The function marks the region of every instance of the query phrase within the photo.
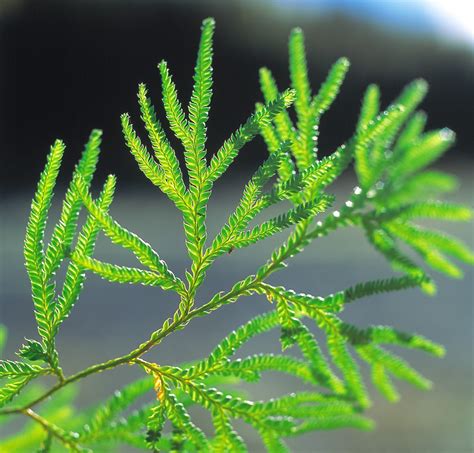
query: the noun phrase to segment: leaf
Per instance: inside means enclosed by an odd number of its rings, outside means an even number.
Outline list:
[[[289,106],[293,102],[294,96],[294,92],[289,89],[277,97],[275,101],[269,103],[267,106],[250,116],[248,120],[227,140],[224,143],[218,151],[213,157],[208,168],[208,178],[211,182],[217,180],[226,170],[235,158],[239,150],[256,136],[261,126],[269,123],[275,116]]]
[[[82,180],[79,177],[76,184],[83,200],[84,204],[93,217],[97,220],[104,232],[115,244],[120,245],[132,251],[141,263],[161,275],[166,283],[166,289],[176,289],[181,288],[181,283],[168,268],[166,264],[152,248],[135,234],[130,232],[121,226],[95,202],[85,188]]]
[[[32,204],[25,238],[24,251],[25,261],[31,284],[33,301],[35,309],[35,316],[39,333],[46,343],[50,343],[54,336],[52,325],[53,312],[51,303],[54,296],[54,287],[51,283],[47,283],[44,278],[44,254],[43,249],[44,231],[56,181],[65,147],[62,141],[57,140],[51,148],[44,171],[42,172]]]
[[[192,142],[192,148],[186,150],[185,155],[186,163],[190,178],[190,184],[197,186],[201,186],[206,170],[206,158],[205,153],[206,131],[206,123],[208,118],[212,93],[212,42],[215,24],[214,19],[208,18],[203,21],[201,37],[195,70],[193,91],[189,105],[189,127],[190,139]]]
[[[56,299],[54,325],[57,330],[60,324],[65,320],[70,313],[82,289],[85,278],[85,273],[83,269],[71,262],[68,267],[60,296]],[[94,250],[99,228],[98,222],[90,215],[89,215],[79,235],[74,252],[85,256],[90,256]],[[102,191],[98,199],[97,203],[101,210],[107,212],[112,202],[115,189],[115,177],[108,177],[105,183]]]
[[[155,185],[159,187],[162,191],[166,193],[165,178],[163,171],[152,158],[134,130],[128,114],[124,114],[121,116],[122,130],[127,145],[138,164],[140,169],[147,178]]]
[[[177,138],[181,140],[185,150],[190,151],[192,148],[192,140],[190,134],[188,122],[186,118],[181,104],[178,99],[176,88],[168,69],[167,64],[163,59],[158,66],[162,80],[162,87],[163,103],[168,121],[172,130],[175,134]]]
[[[79,266],[95,273],[104,279],[113,282],[135,284],[140,284],[152,286],[166,286],[167,281],[160,275],[156,273],[139,269],[109,264],[86,256],[73,253],[71,259]]]
[[[2,407],[6,404],[10,402],[35,376],[34,374],[29,374],[29,375],[17,377],[7,380],[9,381],[0,388],[0,407]]]
[[[100,432],[108,427],[119,415],[123,411],[132,405],[139,397],[152,390],[153,385],[153,381],[149,376],[135,381],[129,384],[120,390],[116,391],[113,396],[103,403],[100,403],[81,432],[81,439],[89,441],[95,440],[96,436],[100,436]]]
[[[74,171],[72,179],[65,196],[59,221],[55,227],[53,232],[45,254],[45,265],[44,274],[46,280],[51,277],[60,264],[61,260],[65,258],[70,248],[76,232],[78,218],[82,205],[82,201],[74,186],[73,182],[77,174],[81,175],[85,183],[89,186],[96,168],[99,156],[102,132],[99,130],[93,130],[90,135],[89,139],[85,146],[82,156]]]
[[[30,365],[26,363],[8,360],[0,360],[0,378],[6,377],[13,378],[11,377],[30,376],[35,376],[45,372],[44,368],[34,365]]]
[[[154,150],[156,158],[161,166],[166,180],[162,181],[162,189],[175,203],[178,208],[182,210],[186,208],[189,202],[186,193],[186,188],[184,184],[179,162],[173,149],[168,141],[160,123],[156,117],[155,111],[150,99],[147,96],[147,89],[145,84],[139,84],[138,98],[141,112],[141,117],[144,123]]]

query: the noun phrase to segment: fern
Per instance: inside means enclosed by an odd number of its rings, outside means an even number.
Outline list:
[[[319,90],[311,89],[302,30],[292,30],[289,41],[289,66],[291,87],[282,91],[268,68],[260,69],[260,86],[265,100],[213,155],[206,149],[208,120],[212,96],[213,18],[203,22],[191,97],[187,108],[182,104],[166,62],[158,64],[162,82],[163,109],[172,131],[183,147],[186,175],[157,115],[145,83],[138,86],[138,105],[151,147],[137,135],[129,114],[121,115],[124,140],[142,172],[182,213],[184,238],[191,263],[184,279],[177,277],[151,245],[116,221],[109,211],[115,191],[115,177],[109,176],[96,200],[91,193],[91,180],[98,161],[101,132],[93,130],[66,191],[60,216],[47,245],[44,235],[55,184],[65,148],[60,140],[53,144],[33,200],[24,246],[39,339],[27,339],[18,352],[20,360],[0,359],[0,423],[20,413],[30,419],[21,431],[0,442],[0,451],[53,451],[57,446],[73,451],[105,451],[125,445],[152,451],[248,451],[249,447],[233,425],[237,419],[252,426],[269,452],[289,452],[285,439],[312,431],[343,428],[371,429],[374,423],[362,414],[372,403],[362,366],[369,366],[371,383],[390,402],[400,399],[392,377],[426,391],[432,383],[386,346],[417,350],[441,358],[445,348],[419,334],[405,332],[389,325],[357,326],[343,320],[345,307],[367,297],[418,287],[431,294],[436,288],[429,267],[453,277],[462,277],[462,268],[450,260],[474,265],[474,254],[457,238],[417,224],[418,218],[468,222],[473,214],[468,207],[438,200],[437,196],[457,189],[456,177],[426,168],[452,145],[455,134],[445,129],[425,133],[426,114],[416,111],[428,88],[421,79],[409,85],[391,105],[381,108],[379,87],[371,84],[363,97],[360,114],[352,136],[327,157],[319,158],[317,144],[321,117],[335,101],[350,64],[346,58],[336,61]],[[65,377],[55,339],[78,299],[88,272],[112,282],[156,286],[175,293],[180,298],[173,315],[130,352]],[[401,275],[361,283],[328,295],[303,294],[268,282],[268,276],[286,267],[288,261],[317,239],[341,227],[360,227],[370,243]],[[208,355],[186,364],[158,364],[144,360],[143,355],[192,321],[252,294],[269,302],[267,310],[227,335]],[[207,241],[206,213],[214,183],[228,170],[241,149],[260,134],[270,153],[245,186],[239,203],[215,237]],[[204,303],[196,298],[198,288],[205,283],[207,270],[225,253],[257,243],[286,231],[286,236],[269,257],[249,275]],[[75,382],[124,364],[136,366],[144,375],[91,408],[75,409]],[[235,387],[242,381],[255,382],[266,378],[267,373],[283,373],[305,384],[307,390],[266,400],[255,400]],[[125,267],[95,259],[93,250],[100,231],[113,243],[132,252],[138,262],[137,267]],[[241,347],[271,330],[279,331],[282,354],[262,353],[236,358]],[[340,204],[327,189],[353,162],[358,183],[349,199]],[[214,430],[205,430],[191,417],[193,405],[208,412]],[[33,382],[43,375],[53,375],[58,381],[47,389]],[[59,292],[55,272],[64,266],[66,276]],[[88,217],[78,231],[78,215],[84,206]],[[271,207],[281,208],[280,213],[257,221]],[[6,330],[0,326],[0,350],[6,341]],[[406,246],[416,252],[418,259],[405,254]],[[296,123],[289,109],[294,103]]]

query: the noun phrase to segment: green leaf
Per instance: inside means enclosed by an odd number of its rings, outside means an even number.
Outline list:
[[[40,374],[45,372],[46,370],[41,367],[34,365],[30,365],[26,363],[22,362],[13,361],[7,360],[0,360],[0,378],[7,377],[11,378],[13,377],[36,376]]]
[[[71,258],[77,265],[98,275],[104,279],[113,282],[133,284],[140,284],[152,286],[167,286],[167,281],[160,274],[136,268],[125,267],[102,262],[98,260],[82,255],[78,255],[77,253],[73,253]]]
[[[190,139],[192,142],[192,149],[186,150],[185,154],[186,164],[189,172],[190,180],[190,184],[197,186],[201,186],[206,170],[206,154],[205,150],[206,134],[206,123],[208,118],[212,93],[212,42],[215,25],[214,19],[208,18],[203,21],[201,37],[195,70],[193,91],[189,105],[189,127]]]
[[[198,450],[208,448],[208,441],[205,435],[191,420],[189,415],[183,405],[179,403],[175,395],[169,391],[167,391],[164,403],[166,414],[169,419],[173,424],[175,426],[179,427],[186,435],[190,441]]]
[[[241,148],[255,137],[263,125],[270,123],[275,116],[289,106],[293,101],[295,93],[291,90],[287,90],[277,97],[275,101],[270,102],[267,106],[258,111],[249,117],[245,124],[240,127],[221,147],[211,160],[208,170],[208,180],[215,181],[224,173],[235,158]]]
[[[175,134],[177,138],[181,140],[185,150],[190,151],[192,148],[192,141],[188,122],[186,118],[181,104],[179,100],[174,82],[173,82],[166,63],[163,59],[158,66],[162,80],[162,87],[163,103],[168,121],[172,130]]]
[[[17,377],[8,380],[7,383],[0,387],[0,407],[2,407],[6,404],[10,402],[35,376],[36,378],[36,374],[31,374],[23,376]]]
[[[82,440],[93,441],[96,436],[100,436],[100,432],[111,424],[119,415],[123,411],[130,407],[136,400],[146,393],[152,390],[153,386],[153,381],[151,377],[147,377],[135,381],[129,384],[120,390],[116,391],[113,396],[103,403],[99,404],[95,411],[87,422],[80,434]]]
[[[396,355],[385,350],[378,346],[370,345],[356,347],[357,352],[361,358],[371,364],[374,363],[378,363],[381,365],[394,376],[401,380],[404,380],[417,387],[423,390],[429,390],[433,384],[408,365],[408,363]]]
[[[160,123],[156,117],[155,111],[150,99],[147,96],[147,89],[145,84],[139,84],[138,98],[141,112],[141,117],[144,123],[150,139],[156,157],[161,167],[166,178],[161,183],[161,187],[180,210],[186,209],[189,203],[186,193],[186,188],[184,184],[179,162],[173,149],[168,141]]]
[[[96,168],[99,157],[102,131],[98,130],[93,130],[85,147],[81,158],[74,171],[72,179],[65,196],[59,221],[55,227],[53,232],[45,254],[45,267],[44,271],[45,279],[52,277],[57,268],[68,253],[75,235],[79,215],[82,205],[82,201],[74,186],[74,180],[79,173],[88,187],[89,186]]]
[[[1,356],[6,343],[7,337],[7,330],[5,326],[1,324],[0,325],[0,358]]]
[[[162,170],[150,155],[145,146],[144,146],[134,130],[128,114],[123,114],[121,117],[122,128],[124,137],[127,145],[138,164],[140,169],[147,178],[155,185],[159,187],[162,191],[166,193],[166,180]]]
[[[67,317],[70,313],[82,289],[85,279],[85,273],[83,269],[71,262],[68,267],[64,281],[61,295],[57,298],[55,306],[55,316],[54,323],[56,330]],[[79,235],[75,249],[75,253],[87,256],[92,255],[99,230],[99,225],[95,218],[89,215]],[[107,212],[112,202],[115,189],[115,177],[108,177],[105,183],[102,191],[98,199],[97,203],[101,210]]]
[[[97,220],[104,232],[115,244],[120,245],[132,251],[141,263],[161,275],[166,283],[166,289],[181,289],[182,283],[168,268],[166,264],[152,248],[135,234],[130,232],[121,226],[95,202],[87,191],[81,178],[77,178],[76,185],[86,207],[92,216]]]
[[[47,361],[47,354],[42,345],[42,344],[35,340],[26,339],[26,343],[22,345],[18,353],[19,357],[32,361],[39,361],[37,360]]]
[[[294,28],[291,32],[289,40],[289,64],[290,76],[292,87],[296,91],[295,108],[299,119],[306,117],[310,115],[311,91],[310,84],[308,78],[308,70],[306,60],[304,41],[304,36],[302,30],[298,28]]]

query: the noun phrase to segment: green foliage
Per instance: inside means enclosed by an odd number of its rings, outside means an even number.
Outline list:
[[[370,369],[370,382],[390,402],[400,399],[392,378],[405,381],[421,389],[429,389],[432,383],[385,346],[414,349],[442,358],[445,348],[420,335],[404,332],[390,326],[355,326],[341,319],[346,305],[370,296],[417,287],[432,294],[436,287],[426,268],[431,267],[451,277],[462,277],[462,269],[450,259],[474,265],[474,254],[459,239],[417,224],[419,218],[467,222],[473,215],[468,207],[438,200],[438,196],[458,187],[454,176],[426,169],[453,144],[454,134],[446,129],[425,133],[426,114],[416,111],[427,91],[427,83],[419,79],[409,85],[393,103],[382,109],[378,86],[370,85],[363,98],[359,119],[351,138],[326,157],[318,157],[317,142],[321,117],[335,101],[350,64],[344,57],[334,64],[319,90],[311,90],[302,30],[292,30],[289,41],[289,67],[291,87],[281,92],[269,69],[260,69],[260,83],[264,101],[208,160],[206,126],[211,106],[214,20],[203,21],[191,97],[187,108],[183,107],[166,62],[159,63],[164,115],[184,151],[185,177],[144,83],[138,86],[138,103],[152,153],[138,135],[127,113],[121,117],[124,140],[142,172],[182,212],[184,237],[191,263],[183,280],[176,276],[152,246],[117,222],[109,212],[117,181],[109,175],[97,200],[91,194],[92,177],[98,160],[101,133],[93,130],[67,189],[59,219],[46,246],[44,232],[65,145],[59,140],[53,144],[34,197],[25,239],[25,263],[30,280],[39,340],[27,339],[17,354],[21,360],[0,359],[0,424],[20,414],[30,418],[20,432],[0,441],[0,451],[113,451],[123,445],[154,451],[187,452],[247,452],[249,447],[233,426],[236,419],[252,426],[269,452],[287,452],[286,438],[317,430],[343,428],[371,429],[374,424],[361,413],[372,404],[361,367],[365,362]],[[88,271],[111,282],[157,286],[180,297],[173,315],[131,352],[65,377],[60,365],[55,337],[80,295]],[[267,283],[269,275],[286,267],[287,261],[311,243],[340,227],[361,227],[370,243],[401,275],[360,283],[326,296],[303,294]],[[232,331],[207,355],[187,364],[157,364],[143,360],[144,354],[193,320],[250,294],[267,300],[269,310]],[[206,211],[214,183],[226,172],[244,145],[261,135],[270,153],[245,186],[240,201],[219,232],[207,243]],[[260,267],[226,291],[215,294],[206,304],[196,299],[197,290],[205,282],[206,272],[222,254],[255,244],[288,230],[287,236]],[[109,399],[83,411],[75,408],[75,382],[125,363],[136,367],[146,375],[115,392]],[[263,401],[255,400],[235,388],[241,381],[254,382],[265,378],[268,373],[283,373],[305,384],[307,390]],[[134,253],[140,267],[125,267],[93,258],[95,243],[100,231],[114,243]],[[327,189],[353,161],[359,185],[348,200],[331,212],[327,212],[337,202]],[[279,332],[282,354],[261,353],[237,358],[240,348],[274,328]],[[205,430],[191,417],[193,405],[207,412],[214,430]],[[46,374],[54,375],[58,382],[47,390],[31,381]],[[58,292],[55,272],[64,265],[66,278]],[[78,216],[83,205],[88,215],[78,231]],[[264,217],[270,207],[281,207],[280,214]],[[6,341],[6,330],[0,326],[0,350]],[[296,124],[288,110],[294,102]],[[406,245],[420,258],[405,254]]]

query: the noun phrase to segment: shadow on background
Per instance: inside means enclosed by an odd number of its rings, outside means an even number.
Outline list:
[[[253,109],[260,96],[258,88],[258,67],[270,66],[282,86],[288,85],[286,40],[291,27],[299,24],[305,30],[313,88],[321,82],[333,61],[345,54],[353,64],[338,101],[322,122],[320,144],[322,155],[330,152],[352,133],[363,92],[369,82],[380,83],[386,104],[395,97],[405,83],[418,76],[428,79],[432,90],[422,107],[429,112],[430,128],[447,126],[458,132],[458,145],[440,165],[459,174],[465,183],[457,199],[472,204],[472,110],[474,90],[474,62],[471,48],[442,41],[437,36],[400,32],[338,12],[322,16],[303,10],[280,9],[268,2],[52,1],[8,1],[1,8],[0,144],[5,156],[2,171],[2,233],[0,321],[9,327],[10,335],[7,351],[11,356],[23,337],[35,337],[32,310],[21,247],[31,197],[49,145],[58,135],[69,145],[62,178],[65,183],[91,128],[104,128],[105,136],[97,182],[111,171],[119,176],[118,195],[111,212],[121,223],[153,243],[179,276],[187,266],[178,213],[145,182],[123,143],[118,114],[128,110],[139,123],[135,94],[138,82],[146,81],[158,107],[160,96],[160,83],[156,63],[164,57],[169,63],[183,101],[189,98],[201,19],[210,15],[217,19],[215,47],[215,91],[209,126],[209,149],[214,151]],[[392,324],[406,331],[417,331],[447,345],[448,357],[441,361],[414,354],[407,355],[435,384],[435,390],[429,394],[402,388],[403,401],[394,407],[378,400],[371,413],[378,422],[378,430],[370,434],[347,431],[312,434],[290,443],[297,452],[355,452],[370,451],[403,452],[469,452],[472,447],[472,271],[467,270],[465,281],[440,280],[440,294],[429,300],[416,291],[370,299],[349,310],[346,318],[362,326],[372,323]],[[90,275],[85,290],[59,341],[67,373],[125,352],[143,339],[173,311],[177,302],[157,289],[115,286]],[[388,266],[367,246],[360,232],[349,230],[320,241],[273,279],[276,283],[321,296],[365,280],[392,275]],[[151,355],[160,363],[190,360],[209,352],[222,337],[250,317],[268,308],[260,298],[249,298],[189,325]],[[257,140],[242,151],[232,170],[231,182],[219,184],[210,209],[211,236],[236,204],[243,182],[266,153],[262,142]],[[208,286],[201,292],[203,300],[256,269],[271,252],[272,240],[258,247],[223,258],[209,275]],[[91,404],[138,374],[129,367],[89,379],[81,392],[81,405]],[[294,390],[294,381],[271,378],[253,388],[256,396],[263,397]],[[106,261],[131,264],[128,254],[101,239],[96,255]],[[270,335],[242,352],[247,353],[275,350],[278,338]],[[451,231],[472,244],[471,225],[453,227]],[[348,176],[336,189],[343,198],[353,182]],[[252,436],[251,451],[261,451],[261,447]]]

